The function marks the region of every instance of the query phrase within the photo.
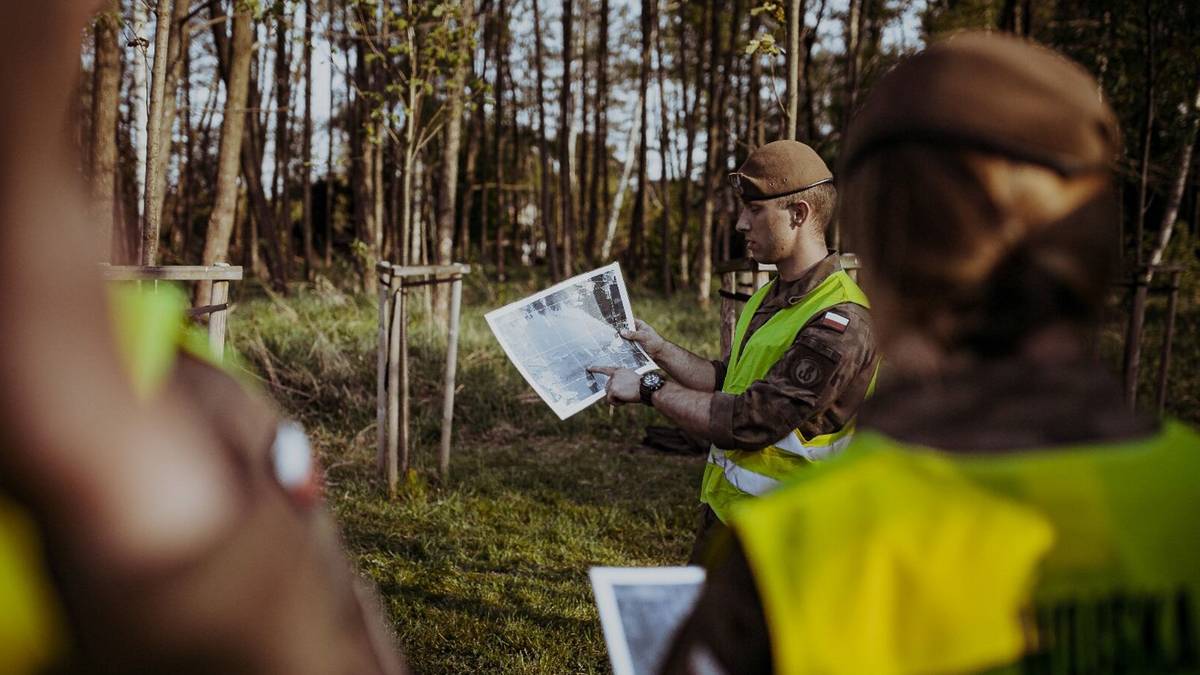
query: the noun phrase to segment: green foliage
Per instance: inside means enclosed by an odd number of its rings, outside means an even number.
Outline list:
[[[326,469],[328,497],[358,568],[376,582],[414,673],[529,673],[606,672],[607,658],[586,572],[591,565],[659,565],[683,563],[691,545],[702,457],[667,456],[635,448],[645,424],[662,424],[662,417],[641,406],[594,406],[563,423],[546,407],[507,360],[482,319],[486,312],[544,287],[547,282],[517,268],[512,283],[492,284],[489,270],[467,276],[460,347],[452,474],[448,482],[437,481],[434,467],[440,424],[444,346],[440,332],[429,325],[419,290],[412,297],[411,334],[413,471],[403,479],[400,498],[389,502],[375,476],[375,381],[377,328],[375,298],[344,295],[326,283],[286,301],[270,296],[241,301],[230,325],[232,342],[286,411],[305,425]],[[635,314],[699,353],[717,354],[717,311],[634,290]]]

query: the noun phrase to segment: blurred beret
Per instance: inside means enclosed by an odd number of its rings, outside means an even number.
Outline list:
[[[1013,36],[993,33],[964,32],[948,38],[901,62],[874,87],[851,124],[841,158],[840,172],[846,175],[866,156],[889,144],[911,141],[968,148],[1045,166],[1065,175],[1109,168],[1120,147],[1119,126],[1114,114],[1101,97],[1098,84],[1081,66],[1052,50]]]
[[[826,164],[812,148],[805,144],[792,140],[779,140],[764,145],[754,150],[737,172],[728,175],[728,180],[743,201],[757,201],[773,199],[794,194],[833,180],[833,176]]]

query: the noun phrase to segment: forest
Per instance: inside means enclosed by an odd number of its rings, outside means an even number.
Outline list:
[[[677,2],[589,0],[333,1],[113,0],[83,41],[77,132],[82,169],[92,184],[98,228],[111,235],[112,261],[146,264],[239,264],[278,291],[321,274],[366,287],[374,261],[483,263],[496,280],[523,266],[554,280],[614,258],[646,285],[708,301],[714,261],[742,257],[732,225],[739,205],[722,180],[755,147],[775,138],[795,138],[812,145],[834,166],[843,131],[863,92],[901,56],[940,36],[961,28],[1005,29],[1059,48],[1089,68],[1120,115],[1126,150],[1119,163],[1127,262],[1148,261],[1178,218],[1194,233],[1200,204],[1190,166],[1200,80],[1194,28],[1200,9],[1191,2],[899,0]]]
[[[326,496],[359,572],[375,582],[413,672],[604,672],[609,665],[586,574],[590,565],[678,565],[688,557],[703,456],[655,452],[637,442],[664,418],[644,406],[595,406],[563,423],[529,389],[489,332],[482,314],[581,272],[619,260],[636,310],[687,350],[719,356],[718,266],[746,256],[735,225],[741,203],[725,179],[756,147],[784,137],[806,142],[835,170],[847,123],[873,85],[899,60],[938,39],[964,29],[1012,32],[1058,49],[1088,69],[1119,117],[1124,151],[1116,160],[1125,284],[1114,288],[1097,346],[1106,366],[1119,373],[1129,324],[1145,330],[1144,367],[1132,386],[1143,408],[1162,397],[1167,412],[1196,423],[1200,395],[1199,366],[1200,159],[1195,152],[1200,109],[1200,3],[1184,0],[109,0],[81,41],[80,74],[70,130],[91,198],[91,219],[113,265],[236,265],[246,276],[232,287],[228,326],[233,366],[261,385],[285,413],[303,423],[324,468]],[[376,263],[403,265],[467,263],[451,474],[435,477],[433,451],[439,440],[448,293],[423,295],[412,316],[412,469],[401,477],[400,495],[389,500],[376,472]],[[1148,282],[1169,264],[1182,284],[1177,307]],[[1159,338],[1176,333],[1170,369]],[[835,218],[827,244],[843,248]],[[1160,370],[1170,380],[1157,397],[1155,378]],[[202,283],[193,303],[209,304]]]

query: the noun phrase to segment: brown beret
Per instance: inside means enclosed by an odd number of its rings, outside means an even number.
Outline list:
[[[911,141],[963,147],[1001,155],[1051,168],[1064,175],[1109,168],[1120,146],[1117,118],[1101,97],[1097,83],[1081,66],[1051,50],[1012,36],[990,33],[965,32],[953,36],[901,62],[875,86],[850,126],[839,169],[846,176],[862,158],[891,143]]]
[[[811,147],[795,140],[779,140],[764,145],[754,150],[737,172],[728,175],[729,183],[737,192],[743,201],[757,201],[773,199],[794,194],[833,180],[832,174],[825,163]]]

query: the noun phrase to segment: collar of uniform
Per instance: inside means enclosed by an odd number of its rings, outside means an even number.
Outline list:
[[[841,269],[840,255],[835,252],[830,252],[827,256],[809,268],[796,279],[791,281],[785,281],[777,276],[776,282],[769,295],[763,303],[764,307],[772,310],[795,305],[803,301],[807,295],[830,276]]]

